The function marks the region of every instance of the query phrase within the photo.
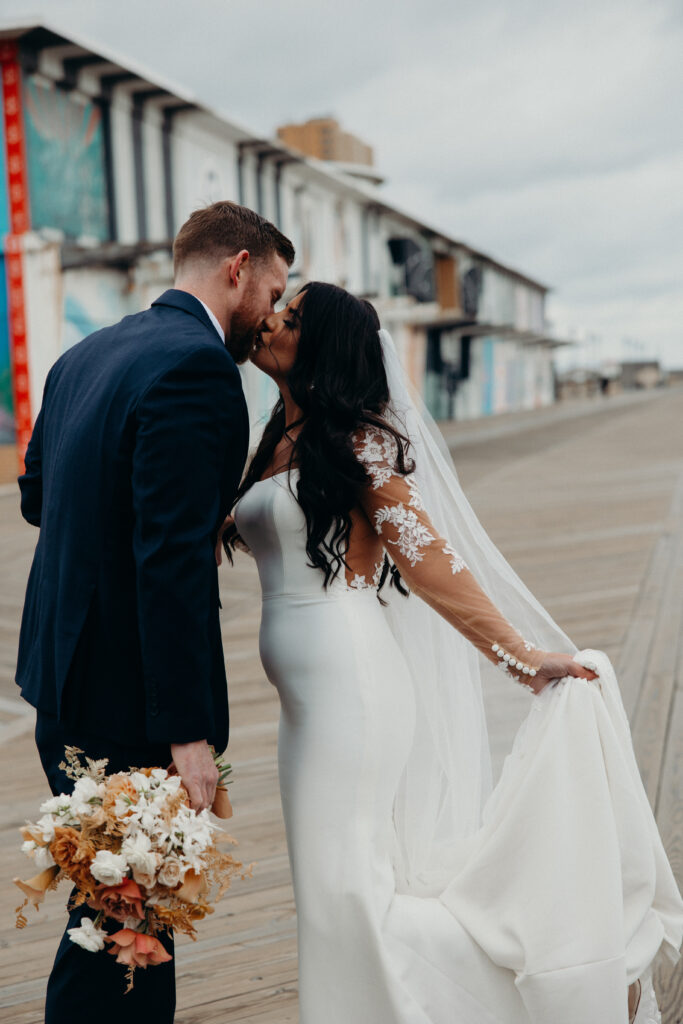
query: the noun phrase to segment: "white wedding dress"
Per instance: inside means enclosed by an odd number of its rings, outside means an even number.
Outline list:
[[[660,948],[677,954],[683,930],[683,907],[638,775],[625,714],[609,661],[597,651],[576,656],[599,671],[599,681],[561,680],[536,697],[478,827],[452,841],[449,878],[421,893],[404,883],[396,798],[414,741],[420,675],[411,671],[371,581],[381,563],[359,521],[352,532],[361,535],[353,558],[367,562],[368,572],[343,573],[324,590],[321,573],[307,564],[305,519],[295,496],[298,472],[262,479],[243,495],[234,512],[238,532],[257,560],[263,596],[260,648],[264,669],[280,695],[279,773],[298,920],[300,1021],[310,1024],[627,1024],[627,984],[640,976],[644,981],[638,1024],[659,1020],[648,971]],[[414,486],[393,472],[381,437],[365,436],[359,452],[373,480],[364,509],[380,551],[386,547],[409,585],[494,662],[491,640],[513,654],[509,664],[531,670],[536,654],[485,601],[460,556],[436,534]],[[414,594],[396,598],[408,608],[421,604]],[[479,764],[472,766],[472,787],[478,785]]]

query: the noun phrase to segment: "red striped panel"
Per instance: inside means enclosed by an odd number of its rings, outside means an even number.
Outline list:
[[[6,266],[9,307],[9,326],[14,406],[18,453],[22,470],[24,456],[32,430],[27,339],[22,236],[30,227],[26,160],[21,89],[21,72],[17,57],[17,45],[12,42],[0,43],[0,62],[3,90],[3,109],[8,191],[11,233],[6,240]]]

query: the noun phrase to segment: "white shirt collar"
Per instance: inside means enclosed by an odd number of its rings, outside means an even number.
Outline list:
[[[225,333],[217,318],[211,309],[200,299],[198,299],[202,305],[222,340],[225,344]]]

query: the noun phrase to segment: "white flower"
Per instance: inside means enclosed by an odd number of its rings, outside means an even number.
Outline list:
[[[151,891],[155,887],[157,879],[156,870],[152,872],[145,872],[137,868],[133,868],[133,878],[136,883],[144,889]]]
[[[50,813],[46,813],[36,822],[36,826],[41,832],[43,838],[46,843],[50,843],[55,837],[55,821]]]
[[[132,821],[136,822],[141,830],[148,834],[153,833],[158,829],[160,818],[160,808],[153,806],[149,806],[144,798],[141,798],[134,812],[130,817]]]
[[[96,952],[104,949],[106,932],[96,927],[92,919],[84,916],[81,926],[76,928],[72,928],[67,930],[70,940],[80,946],[87,951]]]
[[[188,865],[175,856],[169,856],[163,863],[157,877],[158,882],[170,888],[173,888],[183,881]]]
[[[55,862],[51,855],[48,847],[44,846],[38,846],[35,852],[34,859],[36,865],[41,871],[53,866]]]
[[[102,797],[104,790],[104,783],[99,783],[89,777],[86,776],[79,779],[75,784],[73,793],[71,797],[71,811],[74,815],[90,816],[102,803]]]
[[[127,837],[123,842],[121,848],[121,854],[126,860],[132,870],[143,876],[154,876],[157,866],[157,854],[152,851],[150,837],[142,832],[138,832],[134,835]]]
[[[125,795],[118,795],[115,800],[113,809],[115,816],[120,819],[125,819],[129,820],[129,812],[131,808],[138,805],[132,805],[129,798]]]
[[[195,870],[200,870],[203,866],[201,858],[203,853],[213,840],[213,832],[220,830],[210,822],[207,810],[197,814],[189,808],[182,806],[172,821],[170,828],[171,850],[184,858]]]
[[[41,871],[52,866],[55,863],[49,851],[49,847],[38,845],[34,840],[26,840],[22,845],[21,850],[28,856],[35,861],[36,865]]]
[[[132,772],[129,777],[133,785],[138,792],[144,792],[150,788],[150,778],[146,775],[140,772]]]
[[[169,826],[162,820],[158,820],[153,830],[149,833],[153,848],[158,851],[164,854],[171,851],[173,844],[173,839],[170,832]]]
[[[125,857],[107,850],[98,850],[90,866],[90,871],[95,879],[105,885],[117,885],[121,883],[126,875],[128,866]]]
[[[71,797],[66,794],[59,794],[48,799],[40,805],[40,810],[42,814],[51,814],[63,817],[69,814],[71,809]]]

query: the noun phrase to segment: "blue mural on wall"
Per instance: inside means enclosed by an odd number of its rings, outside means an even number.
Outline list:
[[[66,350],[90,334],[106,325],[96,321],[82,303],[73,294],[66,294],[64,302],[63,340],[63,349]]]
[[[104,148],[101,111],[92,101],[76,94],[68,93],[35,76],[27,76],[24,85],[24,108],[31,216],[33,229],[46,227],[61,229],[68,238],[88,237],[103,241],[109,237],[108,204],[104,160]]]

